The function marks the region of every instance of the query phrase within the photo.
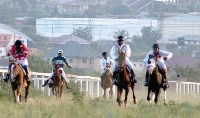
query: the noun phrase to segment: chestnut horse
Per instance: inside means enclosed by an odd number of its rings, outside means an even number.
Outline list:
[[[62,96],[62,89],[63,91],[64,82],[62,78],[62,74],[61,76],[62,72],[63,71],[59,69],[60,67],[60,65],[58,64],[54,64],[54,74],[52,78],[51,79],[53,82],[52,89],[53,95],[56,95],[56,98],[61,98]]]
[[[110,88],[109,95],[112,99],[113,93],[113,83],[112,85],[113,81],[111,74],[111,65],[109,64],[106,65],[106,67],[104,75],[103,73],[101,77],[102,83],[102,87],[104,90],[104,95],[102,96],[106,97],[106,89],[109,88]]]
[[[166,96],[166,89],[167,89],[166,87],[163,88],[163,81],[162,76],[159,72],[162,71],[161,69],[157,67],[155,59],[152,57],[153,58],[149,58],[148,62],[148,66],[147,66],[149,78],[148,81],[149,85],[148,83],[148,92],[147,99],[151,104],[153,100],[156,104],[158,101],[158,96],[160,95],[160,91],[162,87],[163,89],[164,91],[164,104],[167,105]],[[152,95],[150,98],[150,93],[152,93]]]
[[[125,53],[121,52],[123,51],[118,51],[119,56],[117,60],[117,67],[116,74],[117,72],[116,76],[118,81],[117,90],[117,101],[119,105],[121,105],[123,101],[121,101],[121,96],[124,88],[125,92],[125,98],[124,102],[126,106],[127,102],[127,98],[129,91],[129,87],[131,87],[133,94],[133,99],[134,104],[138,104],[137,103],[136,97],[134,93],[134,89],[135,83],[133,82],[132,81],[130,77],[130,72],[128,72],[125,62],[126,57]]]
[[[9,68],[10,78],[11,84],[15,99],[13,100],[17,103],[20,104],[22,103],[21,98],[22,91],[21,93],[21,91],[24,87],[25,89],[25,102],[27,102],[27,98],[29,93],[30,87],[30,82],[27,82],[26,78],[25,77],[25,73],[21,66],[21,64],[20,66],[17,62],[13,61],[10,61]],[[31,74],[30,68],[29,70],[28,68],[29,74]],[[31,77],[29,76],[30,79],[28,80],[31,80]]]

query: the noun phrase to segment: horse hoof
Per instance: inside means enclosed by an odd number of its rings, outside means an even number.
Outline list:
[[[137,104],[137,100],[135,98],[134,103],[135,104]]]
[[[167,106],[168,105],[167,101],[164,101],[164,105]]]

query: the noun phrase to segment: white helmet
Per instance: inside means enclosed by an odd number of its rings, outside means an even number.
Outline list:
[[[58,52],[59,54],[63,54],[63,50],[59,50]]]

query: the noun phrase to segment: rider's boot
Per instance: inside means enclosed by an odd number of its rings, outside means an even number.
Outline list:
[[[163,74],[163,80],[164,78],[163,83],[163,87],[165,88],[169,88],[170,87],[166,76],[167,74],[165,71]]]
[[[29,77],[29,73],[28,68],[25,68],[26,73],[25,77],[28,83],[29,82],[30,83],[31,82]]]
[[[113,85],[117,85],[118,83],[116,76],[116,71],[114,71],[113,74],[112,78],[113,76]]]
[[[47,83],[48,85],[49,80],[49,79],[45,81],[44,85],[42,85],[42,87],[46,86]]]
[[[137,83],[137,80],[135,79],[135,75],[133,70],[131,70],[131,75],[132,81],[133,83]]]
[[[8,81],[10,77],[8,73],[7,72],[6,77],[7,78],[3,79],[5,82],[9,82]]]
[[[144,83],[144,86],[148,86],[148,81],[149,75],[147,70],[145,79]]]

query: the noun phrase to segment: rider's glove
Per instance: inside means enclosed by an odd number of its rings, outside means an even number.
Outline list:
[[[169,59],[166,57],[162,58],[167,61]]]

